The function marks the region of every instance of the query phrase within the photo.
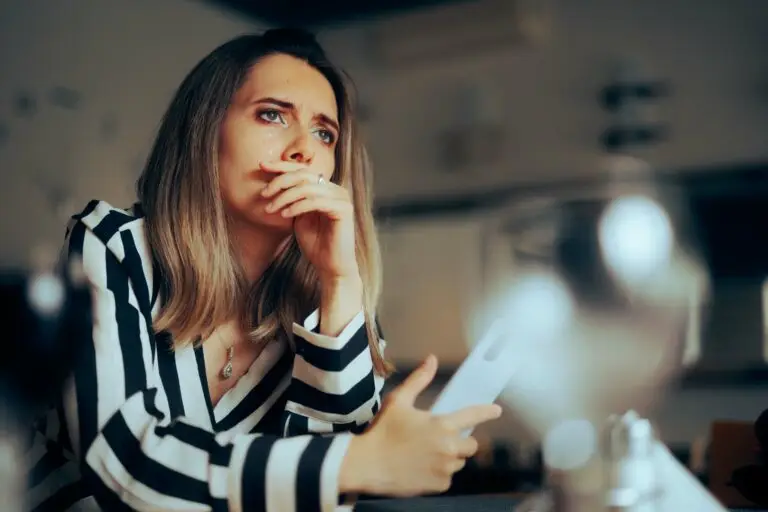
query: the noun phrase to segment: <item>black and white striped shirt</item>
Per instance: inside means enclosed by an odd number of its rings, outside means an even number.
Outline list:
[[[251,511],[332,511],[339,505],[338,473],[352,433],[361,431],[379,408],[382,379],[374,374],[361,311],[336,339],[312,332],[320,319],[317,310],[302,325],[294,324],[297,351],[295,355],[286,342],[271,342],[246,373],[213,407],[210,399],[202,349],[191,347],[171,352],[167,334],[152,332],[152,321],[160,307],[143,217],[136,208],[124,211],[94,200],[69,225],[66,245],[70,258],[82,256],[83,266],[93,297],[93,335],[62,393],[61,399],[36,426],[30,457],[28,504],[34,510]]]

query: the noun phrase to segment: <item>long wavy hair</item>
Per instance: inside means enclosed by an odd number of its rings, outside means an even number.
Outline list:
[[[347,76],[330,62],[312,34],[292,29],[274,29],[258,35],[243,35],[221,45],[200,61],[181,83],[164,116],[145,167],[137,183],[138,198],[145,215],[148,237],[159,271],[162,307],[152,327],[171,334],[176,348],[207,338],[213,328],[236,315],[254,343],[263,343],[285,338],[292,345],[292,323],[306,316],[319,305],[319,282],[313,267],[302,255],[295,238],[291,236],[257,282],[249,283],[235,254],[218,185],[218,153],[220,126],[234,96],[246,79],[251,69],[261,59],[272,54],[285,54],[303,60],[321,73],[332,86],[337,103],[341,133],[336,149],[336,166],[331,180],[351,190],[355,216],[356,255],[364,286],[364,308],[367,334],[376,373],[386,376],[393,370],[380,351],[376,311],[381,289],[381,265],[379,247],[372,214],[371,169],[366,151],[361,141],[354,113],[353,89]]]

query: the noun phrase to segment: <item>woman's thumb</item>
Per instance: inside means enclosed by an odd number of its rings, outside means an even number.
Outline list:
[[[419,367],[410,374],[400,386],[399,394],[401,398],[405,400],[409,403],[414,403],[417,397],[427,388],[434,378],[437,370],[437,358],[431,353]]]

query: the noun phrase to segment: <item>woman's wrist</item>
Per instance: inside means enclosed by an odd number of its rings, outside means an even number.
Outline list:
[[[375,441],[368,433],[353,436],[351,440],[340,469],[339,480],[339,492],[347,494],[376,493],[375,484],[378,480],[375,473],[380,466],[381,461],[375,446]]]
[[[320,333],[329,336],[337,336],[359,312],[363,306],[363,284],[359,275],[320,277]]]
[[[322,291],[334,292],[336,291],[357,292],[362,293],[362,280],[358,271],[343,275],[329,275],[321,274],[317,277]]]

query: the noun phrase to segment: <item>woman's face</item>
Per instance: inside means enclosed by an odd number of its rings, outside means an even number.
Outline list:
[[[219,155],[219,185],[226,212],[237,222],[255,227],[291,231],[292,219],[283,218],[279,212],[267,213],[264,207],[270,202],[259,194],[271,179],[279,174],[262,171],[262,166],[269,167],[271,163],[283,161],[295,162],[329,181],[335,169],[335,148],[339,135],[339,123],[335,94],[330,84],[320,72],[303,61],[284,54],[275,54],[263,58],[253,66],[244,84],[235,95],[221,124]]]

